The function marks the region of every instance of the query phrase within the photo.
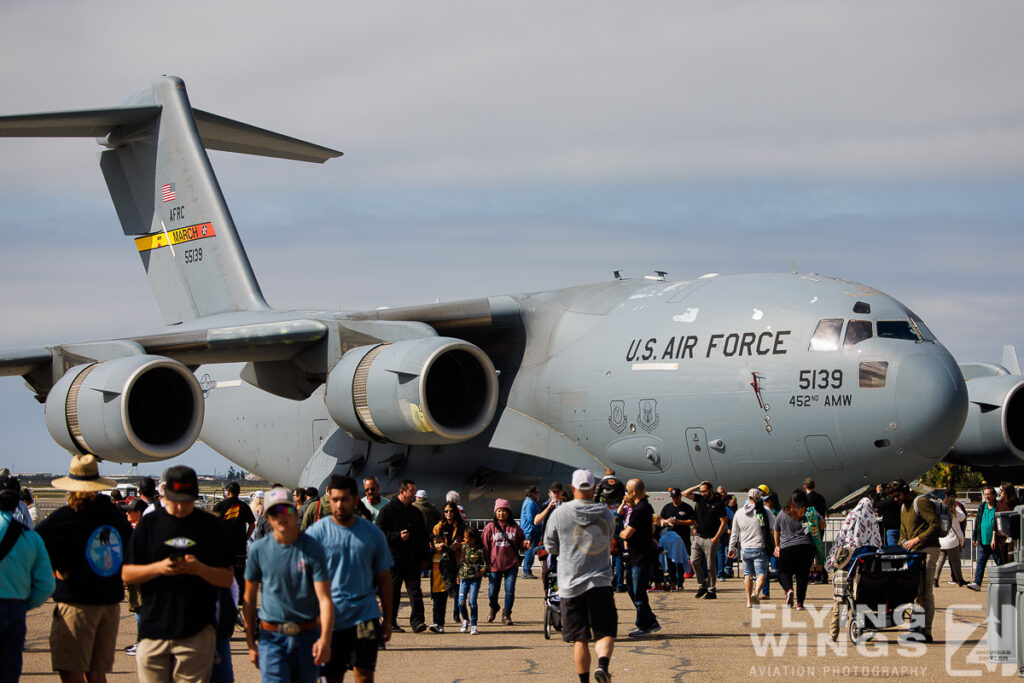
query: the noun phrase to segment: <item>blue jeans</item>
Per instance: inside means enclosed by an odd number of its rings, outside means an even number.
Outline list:
[[[481,578],[474,579],[461,579],[459,584],[458,607],[459,614],[463,620],[469,620],[471,625],[476,626],[478,614],[478,596],[481,585]]]
[[[233,668],[230,649],[231,643],[231,636],[217,640],[216,645],[216,651],[220,661],[215,663],[211,674],[210,683],[231,683],[234,679]]]
[[[522,569],[523,574],[531,573],[534,559],[540,543],[542,539],[539,529],[533,531],[529,536],[530,548],[525,551],[523,560]]]
[[[636,608],[637,614],[635,623],[636,627],[642,630],[652,630],[658,623],[649,604],[647,589],[652,577],[654,568],[653,562],[649,562],[636,566],[631,566],[627,574],[628,580],[627,587],[628,593]]]
[[[624,563],[621,554],[613,556],[613,563],[614,579],[616,591],[621,586],[625,586],[626,582],[624,574]]]
[[[985,567],[989,558],[991,558],[996,566],[1000,565],[1001,559],[999,553],[992,549],[990,545],[986,545],[978,544],[977,551],[976,565],[973,584],[980,586],[984,578]]]
[[[260,629],[258,645],[262,681],[282,681],[316,683],[321,668],[314,664],[312,649],[320,634],[319,628],[314,628],[294,636],[287,636],[281,633]]]
[[[516,566],[500,572],[491,571],[489,575],[489,589],[488,593],[489,605],[491,609],[499,609],[498,596],[500,581],[504,578],[504,588],[505,592],[504,605],[504,610],[510,613],[513,607],[515,596],[515,587],[518,570]]]
[[[22,601],[2,601],[0,605],[0,680],[7,681],[18,681],[21,674],[22,668],[22,657],[26,636],[26,620],[27,604]]]

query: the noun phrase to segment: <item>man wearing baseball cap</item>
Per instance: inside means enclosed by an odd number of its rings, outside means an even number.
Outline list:
[[[606,683],[611,679],[608,670],[617,631],[617,612],[615,606],[609,552],[615,521],[614,515],[606,505],[594,501],[595,479],[588,469],[575,470],[572,479],[573,500],[554,509],[545,531],[544,544],[549,553],[557,557],[558,592],[561,599],[562,633],[564,641],[574,643],[574,660],[580,681],[589,681],[591,659],[589,644],[593,639],[599,663],[594,675],[597,683]]]
[[[195,507],[199,492],[196,472],[189,467],[178,466],[165,469],[163,504],[141,518],[128,545],[122,576],[126,584],[140,584],[142,601],[136,662],[139,679],[145,683],[175,679],[208,680],[213,667],[215,647],[215,609],[219,588],[229,588],[234,578],[232,568],[232,551],[221,520]]]
[[[37,529],[46,544],[57,581],[54,596],[55,605],[50,634],[51,664],[64,680],[100,679],[113,669],[115,648],[120,617],[119,604],[124,596],[121,569],[127,543],[132,531],[125,516],[107,496],[98,494],[115,486],[117,482],[100,476],[96,456],[88,454],[73,456],[68,476],[52,480],[53,487],[67,492],[67,503],[47,517]]]
[[[282,487],[275,487],[264,495],[264,509],[272,532],[255,542],[250,550],[245,573],[245,625],[250,661],[261,670],[264,680],[316,683],[321,665],[329,660],[334,621],[334,611],[326,556],[320,541],[300,532],[296,506],[291,492]],[[263,588],[257,623],[256,605],[260,584]]]

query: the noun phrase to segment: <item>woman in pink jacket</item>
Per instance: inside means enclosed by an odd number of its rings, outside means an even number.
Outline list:
[[[493,622],[499,610],[498,596],[501,581],[504,580],[505,598],[502,614],[502,624],[513,626],[511,616],[515,595],[515,586],[520,559],[519,553],[529,548],[530,544],[523,531],[513,519],[509,502],[505,499],[496,499],[494,509],[494,519],[486,525],[482,533],[482,542],[489,561],[489,587],[488,594],[490,610],[488,622]]]

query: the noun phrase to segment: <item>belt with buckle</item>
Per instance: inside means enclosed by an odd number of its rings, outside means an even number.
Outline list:
[[[302,632],[310,630],[319,626],[319,619],[314,619],[303,624],[291,622],[286,622],[278,624],[260,620],[260,624],[263,629],[273,632],[280,632],[287,636],[294,636]]]

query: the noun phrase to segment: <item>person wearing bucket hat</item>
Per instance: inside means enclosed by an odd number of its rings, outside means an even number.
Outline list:
[[[313,683],[317,680],[320,666],[329,659],[334,622],[334,610],[326,556],[322,544],[310,535],[301,533],[295,502],[290,491],[282,487],[273,487],[264,496],[265,513],[272,531],[251,545],[245,573],[245,629],[250,661],[262,671],[265,680],[283,680]],[[256,607],[260,585],[263,592],[258,614]]]
[[[502,612],[502,624],[509,626],[514,625],[511,617],[515,596],[515,585],[520,561],[519,552],[526,550],[531,546],[523,531],[512,517],[509,500],[500,498],[495,501],[494,512],[494,519],[485,526],[481,536],[482,544],[489,560],[489,586],[488,595],[490,610],[488,622],[493,622],[499,609],[498,595],[502,581],[505,589],[504,608]]]
[[[100,476],[97,458],[90,454],[73,456],[68,475],[52,481],[53,487],[67,492],[67,504],[56,510],[40,523],[38,530],[47,547],[56,579],[55,602],[49,637],[52,669],[64,677],[99,678],[112,670],[120,616],[119,604],[124,596],[121,570],[127,545],[132,531],[125,515],[108,497],[99,493],[117,486],[115,481]]]
[[[20,482],[5,469],[0,475],[0,680],[18,680],[21,674],[23,653],[26,636],[26,612],[42,605],[53,592],[55,584],[49,557],[42,539],[38,534],[14,519],[20,492]]]
[[[233,553],[220,520],[194,506],[199,494],[196,472],[185,465],[167,468],[163,474],[164,490],[163,505],[142,517],[131,538],[122,572],[124,583],[141,585],[142,604],[136,662],[139,678],[144,681],[168,680],[167,672],[174,671],[180,679],[208,680],[213,667],[216,642],[216,606],[220,588],[229,588],[233,581]]]

